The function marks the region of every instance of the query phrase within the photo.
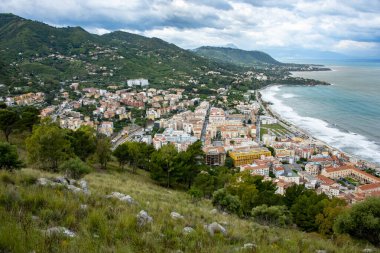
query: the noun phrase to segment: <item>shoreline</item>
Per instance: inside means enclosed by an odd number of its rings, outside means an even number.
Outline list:
[[[368,166],[375,168],[373,169],[379,168],[380,164],[373,162],[351,153],[346,152],[327,143],[321,140],[308,131],[296,125],[295,123],[291,122],[284,118],[277,112],[270,108],[270,104],[264,105],[264,103],[272,103],[269,101],[264,101],[261,94],[260,92],[270,87],[275,86],[289,86],[286,84],[271,84],[256,91],[260,94],[260,96],[256,96],[258,102],[265,112],[270,115],[277,119],[281,125],[293,133],[297,132],[301,134],[303,138],[311,140],[313,144],[318,144],[323,145],[329,149],[329,151],[336,151],[341,153],[350,158],[352,158],[362,162]]]

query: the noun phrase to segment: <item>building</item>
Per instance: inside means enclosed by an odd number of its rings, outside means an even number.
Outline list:
[[[251,175],[256,175],[267,176],[268,178],[270,169],[268,164],[264,162],[255,162],[255,163],[247,165],[244,165],[240,166],[240,170],[241,172],[245,171],[249,171]]]
[[[105,135],[109,137],[110,136],[113,134],[113,122],[107,121],[105,121],[101,123],[98,128],[98,132]]]
[[[365,184],[372,183],[378,183],[380,182],[380,178],[378,178],[372,175],[354,167],[350,166],[341,166],[339,167],[330,167],[323,169],[321,174],[327,177],[335,179],[350,177],[354,178]]]
[[[142,78],[138,79],[132,79],[127,81],[127,85],[130,87],[135,86],[139,86],[144,87],[142,86],[147,86],[149,85],[149,81],[147,79],[143,79]]]
[[[305,171],[312,175],[316,176],[320,174],[321,170],[321,164],[320,164],[316,162],[310,162],[305,165]]]
[[[205,153],[205,160],[207,165],[214,165],[219,166],[224,165],[226,156],[226,153],[223,146],[216,147],[212,146],[210,147],[206,147],[203,149]]]
[[[159,149],[163,146],[168,144],[172,144],[176,147],[178,151],[186,151],[188,146],[192,144],[197,141],[197,138],[181,130],[175,130],[172,128],[168,128],[161,134],[156,134],[154,137],[152,142],[155,149]]]
[[[247,164],[250,164],[254,162],[254,160],[259,159],[263,156],[268,157],[266,156],[271,156],[271,152],[266,148],[255,148],[247,151],[238,151],[230,152],[229,156],[233,159],[234,163],[235,168],[236,167]]]
[[[282,180],[287,183],[294,183],[298,185],[299,183],[300,185],[300,176],[297,174],[291,171],[290,172],[286,172],[278,177],[280,178],[278,179]]]

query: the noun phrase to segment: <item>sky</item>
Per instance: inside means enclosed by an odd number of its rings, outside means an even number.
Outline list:
[[[192,49],[201,46],[224,46],[230,44],[246,50],[260,50],[265,51],[281,58],[310,58],[314,56],[329,55],[321,52],[327,51],[352,57],[367,58],[380,58],[380,0],[32,0],[1,0],[0,13],[13,13],[25,18],[41,21],[57,27],[72,26],[80,26],[92,33],[102,34],[117,30],[121,30],[135,33],[150,37],[157,37],[187,49]]]

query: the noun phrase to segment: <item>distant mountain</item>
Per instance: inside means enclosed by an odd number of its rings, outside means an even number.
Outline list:
[[[233,77],[233,73],[238,70],[238,66],[219,62],[199,56],[193,52],[186,50],[157,38],[149,38],[134,34],[119,31],[106,34],[101,36],[89,33],[80,27],[74,27],[56,28],[43,23],[22,18],[12,14],[0,14],[0,65],[2,69],[0,73],[0,83],[4,83],[10,86],[22,86],[26,89],[36,89],[39,83],[45,83],[43,87],[47,88],[46,83],[56,83],[67,80],[86,81],[99,83],[122,82],[128,79],[141,77],[149,79],[151,83],[160,84],[178,84],[182,82],[195,81],[217,86],[219,82],[218,78],[207,76],[208,71],[220,72],[226,84],[232,81],[225,81],[225,77]],[[18,73],[11,80],[12,73]]]
[[[201,47],[194,50],[197,54],[203,57],[210,59],[216,60],[222,62],[230,63],[242,66],[251,67],[266,65],[280,65],[283,64],[273,58],[269,54],[259,51],[247,51],[239,49],[227,47],[213,47],[207,46],[205,47]]]

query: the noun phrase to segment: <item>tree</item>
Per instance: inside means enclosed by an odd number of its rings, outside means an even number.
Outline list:
[[[182,175],[180,180],[186,185],[189,190],[192,185],[195,178],[200,171],[201,168],[204,164],[204,159],[205,155],[202,149],[202,142],[198,140],[189,146],[185,152],[180,152],[177,157],[177,162],[178,170],[180,170]]]
[[[96,139],[94,129],[88,126],[82,126],[76,131],[70,131],[68,135],[69,135],[69,139],[74,152],[76,156],[78,156],[82,161],[86,161],[88,157],[95,153],[96,147]]]
[[[69,177],[76,179],[79,179],[85,175],[91,172],[91,168],[79,158],[72,158],[62,163],[59,168],[61,172],[62,171],[65,172],[66,176]]]
[[[178,153],[176,149],[172,144],[164,145],[164,146],[152,154],[151,161],[151,177],[162,185],[166,185],[167,188],[172,187],[174,183],[176,183],[179,177],[178,166],[175,166],[176,156],[177,158]]]
[[[251,214],[255,221],[259,223],[261,223],[265,225],[284,226],[290,224],[291,224],[291,215],[289,211],[287,210],[286,206],[272,206],[268,207],[268,206],[264,204],[253,208]]]
[[[287,188],[284,197],[284,201],[287,207],[290,209],[300,195],[301,196],[306,190],[307,190],[305,186],[300,184],[301,185],[294,184]]]
[[[110,161],[112,152],[111,151],[111,143],[109,138],[104,136],[99,136],[101,137],[98,137],[96,145],[96,151],[95,153],[99,163],[100,163],[102,169],[106,169],[107,167],[108,162]]]
[[[128,157],[130,156],[129,152],[128,143],[123,143],[117,147],[113,153],[113,154],[117,159],[119,163],[120,168],[123,169],[124,169],[124,165],[128,162],[130,158]]]
[[[339,234],[346,233],[354,237],[367,240],[376,245],[380,247],[380,197],[372,197],[353,205],[351,209],[349,209],[345,212],[339,216],[334,224],[334,232]]]
[[[17,124],[19,129],[22,130],[26,129],[27,130],[30,132],[32,132],[33,128],[33,126],[39,122],[39,111],[37,108],[29,106],[25,107],[22,107],[18,109],[19,119]]]
[[[327,195],[323,194],[318,195],[315,191],[308,190],[297,198],[290,210],[294,219],[295,224],[307,232],[316,231],[318,230],[318,224],[316,220],[317,215],[323,212],[324,209],[327,205],[329,201]]]
[[[66,131],[62,129],[57,125],[47,120],[40,125],[33,128],[32,135],[26,139],[26,145],[28,153],[28,158],[30,162],[40,168],[51,169],[49,170],[57,171],[60,162],[71,156],[72,156],[72,152],[69,140],[68,140],[66,135]]]
[[[317,214],[316,218],[316,222],[318,225],[318,232],[324,235],[332,235],[333,233],[333,226],[335,221],[339,214],[340,214],[344,211],[346,204],[344,200],[336,198],[333,198],[325,207],[322,212],[322,213]]]
[[[225,160],[225,166],[228,168],[233,168],[234,166],[234,162],[232,158],[228,156],[227,156]]]
[[[21,168],[22,164],[22,163],[19,159],[16,147],[8,143],[0,142],[0,169],[3,169],[12,171],[12,170]]]
[[[3,132],[7,142],[9,142],[9,137],[12,132],[16,129],[18,121],[19,121],[19,117],[17,113],[15,111],[6,109],[0,109],[0,130]]]
[[[213,194],[212,202],[214,206],[218,207],[221,210],[227,211],[231,213],[235,213],[236,214],[241,215],[241,204],[239,198],[230,194],[224,188],[216,191]]]

